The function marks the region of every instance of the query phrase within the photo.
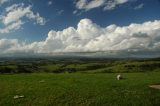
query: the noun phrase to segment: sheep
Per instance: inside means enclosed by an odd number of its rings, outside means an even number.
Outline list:
[[[121,78],[123,77],[119,74],[118,76],[117,74],[117,80],[123,79]]]
[[[13,98],[15,99],[24,98],[24,95],[15,95]]]

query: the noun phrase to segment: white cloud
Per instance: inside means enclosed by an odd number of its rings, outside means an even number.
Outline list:
[[[23,6],[25,5],[22,3],[20,4],[14,4],[6,8],[5,7],[6,12],[13,11],[11,10],[18,8],[20,5]]]
[[[9,25],[2,29],[0,29],[0,33],[10,33],[8,32],[13,31],[19,29],[20,29],[20,28],[23,23],[23,22],[19,20],[20,21],[17,21]]]
[[[0,0],[0,5],[8,1],[9,0]]]
[[[9,23],[15,22],[23,18],[24,17],[26,17],[30,19],[36,20],[38,24],[42,25],[45,24],[45,19],[40,16],[39,13],[36,13],[36,14],[31,10],[31,6],[29,6],[25,7],[23,3],[21,4],[15,4],[11,6],[6,8],[6,12],[7,12],[5,16],[2,17],[2,22],[6,25],[11,24]]]
[[[111,10],[115,8],[119,5],[129,2],[129,0],[115,0],[111,1],[107,0],[109,1],[105,3],[107,4],[105,5],[104,10]]]
[[[71,27],[67,28],[62,31],[55,31],[53,30],[49,31],[48,36],[44,41],[38,42],[34,42],[30,44],[19,43],[14,46],[8,48],[6,52],[11,53],[18,53],[16,52],[24,53],[22,52],[28,53],[32,53],[36,54],[43,53],[48,53],[46,54],[61,52],[86,52],[105,51],[107,52],[112,51],[116,51],[117,55],[119,53],[121,54],[134,52],[139,53],[150,53],[154,52],[159,53],[160,51],[160,21],[156,20],[152,22],[151,21],[142,23],[143,24],[130,24],[129,26],[125,26],[121,27],[116,25],[110,25],[104,28],[94,23],[89,19],[83,19],[78,23],[77,28],[75,28]]]
[[[99,7],[103,5],[104,5],[105,1],[106,0],[93,0],[89,2],[86,0],[79,0],[76,4],[76,8],[78,9],[82,9],[89,10],[94,8]]]
[[[47,1],[49,2],[46,4],[51,5],[54,3],[52,1]]]
[[[75,14],[79,11],[75,10],[74,9],[73,14]]]
[[[57,14],[60,15],[64,12],[64,10],[60,10],[60,12],[59,10]]]
[[[102,7],[105,9],[103,10],[111,10],[115,8],[119,5],[129,2],[129,0],[92,0],[90,1],[86,0],[79,0],[74,4],[76,4],[76,8],[80,10],[83,9],[81,10],[86,10],[87,11],[95,8]]]
[[[5,11],[5,13],[4,14],[0,16],[0,20],[5,26],[5,28],[1,29],[0,28],[0,33],[8,33],[13,30],[19,29],[21,26],[24,20],[24,18],[27,18],[31,20],[35,21],[35,23],[42,25],[44,25],[46,22],[44,18],[39,15],[39,13],[34,13],[31,9],[33,8],[30,6],[25,7],[23,3],[20,4],[15,4],[11,6],[6,8]],[[16,27],[11,27],[14,26],[15,26],[16,24]]]
[[[20,45],[19,44],[19,43],[17,39],[0,39],[0,52],[1,50],[0,54],[5,54],[8,49],[14,48]]]
[[[144,7],[144,6],[143,2],[142,4],[137,5],[139,6],[134,7],[135,11],[136,10],[140,9]]]

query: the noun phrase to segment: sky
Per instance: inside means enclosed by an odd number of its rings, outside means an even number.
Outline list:
[[[146,56],[150,57],[155,56],[160,56],[160,0],[0,0],[0,56],[25,54],[23,55],[37,54],[45,54],[52,55],[58,53],[82,52],[86,53],[91,52],[103,52],[103,55],[107,56],[113,55],[120,56],[124,55],[131,56]]]

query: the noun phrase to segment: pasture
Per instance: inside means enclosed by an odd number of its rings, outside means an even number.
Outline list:
[[[123,73],[122,75],[125,79],[118,81],[116,78],[117,73],[75,73],[63,73],[59,74],[47,73],[43,73],[21,74],[0,74],[0,106],[160,106],[160,90],[151,88],[147,86],[154,84],[160,84],[160,72],[155,72],[133,73]],[[23,98],[14,99],[14,95],[23,95]]]

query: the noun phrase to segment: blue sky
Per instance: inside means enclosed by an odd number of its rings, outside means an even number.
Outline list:
[[[76,10],[75,3],[74,5],[74,0],[43,0],[39,1],[35,0],[10,0],[9,2],[4,4],[1,8],[0,10],[3,11],[5,7],[12,5],[15,3],[17,4],[20,3],[25,3],[25,5],[33,5],[32,10],[39,13],[42,16],[47,20],[47,23],[43,26],[31,24],[33,23],[33,21],[29,22],[27,22],[23,25],[23,29],[17,30],[13,32],[6,34],[1,34],[2,36],[4,35],[4,38],[17,38],[23,40],[35,41],[36,40],[42,40],[47,37],[48,32],[52,29],[55,30],[62,30],[67,27],[72,26],[76,27],[78,22],[82,19],[84,18],[88,18],[95,22],[97,24],[101,26],[107,26],[111,24],[115,24],[121,26],[128,25],[131,23],[142,23],[146,21],[151,21],[160,19],[160,12],[159,14],[160,8],[160,2],[157,1],[159,0],[138,0],[135,2],[133,1],[129,3],[127,3],[117,7],[113,10],[104,11],[102,7],[98,7],[93,9],[86,12],[83,10],[78,10],[79,12],[83,12],[79,15],[80,14],[73,14],[73,11]],[[140,4],[144,4],[144,5],[141,9],[135,10],[134,8]],[[52,2],[52,4],[48,6],[48,2]],[[63,11],[60,15],[59,11],[60,12]]]
[[[49,32],[56,31],[57,34],[60,30],[62,33],[64,29],[68,29],[70,27],[74,27],[74,29],[78,30],[77,26],[81,21],[85,23],[92,24],[93,27],[95,23],[96,27],[100,26],[100,30],[105,28],[111,25],[116,25],[117,27],[121,27],[128,26],[134,23],[142,25],[146,22],[153,22],[156,20],[160,20],[160,0],[0,0],[0,39],[11,40],[17,40],[20,46],[25,45],[25,47],[31,45],[36,42],[45,42],[49,36]],[[9,17],[9,14],[14,12],[19,9],[24,10],[20,12],[25,12],[25,8],[27,10],[28,7],[28,12],[25,13],[17,19],[12,16]],[[16,24],[15,28],[6,29],[9,25]],[[7,8],[15,6],[12,10],[7,11]],[[93,51],[95,50],[85,49],[84,51]],[[99,46],[95,51],[101,50]],[[68,47],[63,45],[63,50]],[[111,49],[105,49],[104,52]],[[88,20],[82,20],[84,19],[90,19]],[[91,20],[91,23],[87,22]],[[50,48],[55,50],[52,51],[56,50],[54,48]],[[17,26],[17,21],[19,23]],[[97,37],[93,39],[98,39]],[[55,44],[52,45],[57,45],[57,43]],[[152,31],[156,29],[150,30]],[[77,50],[81,51],[81,49]],[[143,32],[148,33],[149,32]],[[126,49],[129,50],[129,48]],[[142,32],[144,31],[139,31]],[[87,38],[90,39],[92,38]],[[140,48],[135,48],[138,49]]]

